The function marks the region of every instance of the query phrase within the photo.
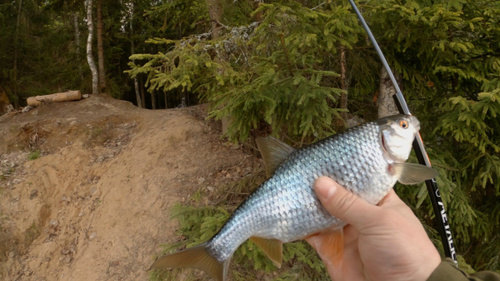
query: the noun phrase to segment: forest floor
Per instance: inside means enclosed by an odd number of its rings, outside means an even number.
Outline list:
[[[148,280],[148,269],[154,259],[161,251],[160,244],[181,239],[176,233],[176,223],[170,219],[170,208],[177,202],[183,202],[200,189],[209,192],[263,169],[258,159],[243,148],[223,141],[218,123],[206,120],[206,106],[201,106],[155,111],[137,108],[129,103],[105,97],[96,96],[76,102],[44,104],[27,112],[16,112],[0,117],[0,280]]]

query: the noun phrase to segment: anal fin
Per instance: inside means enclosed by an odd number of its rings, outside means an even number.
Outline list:
[[[341,229],[330,230],[312,235],[313,236],[306,237],[309,243],[313,243],[313,246],[322,258],[324,260],[330,261],[335,265],[339,266],[342,262],[344,254],[344,241],[343,228],[339,228]]]
[[[281,268],[282,262],[283,242],[279,240],[275,239],[269,239],[254,236],[249,239],[262,249],[263,253],[264,252],[277,268]]]

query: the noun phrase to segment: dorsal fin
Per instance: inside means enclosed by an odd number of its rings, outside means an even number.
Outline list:
[[[258,148],[264,160],[265,165],[266,169],[266,174],[269,178],[273,174],[276,169],[283,161],[286,157],[292,153],[295,149],[287,144],[275,138],[271,137],[264,137],[266,138],[258,137],[256,141]]]

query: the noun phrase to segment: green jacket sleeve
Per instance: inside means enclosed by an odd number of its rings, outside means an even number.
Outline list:
[[[426,281],[500,281],[500,275],[496,273],[491,271],[487,271],[477,272],[469,275],[464,272],[457,267],[451,259],[443,260]]]

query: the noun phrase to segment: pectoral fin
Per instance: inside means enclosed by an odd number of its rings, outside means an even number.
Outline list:
[[[429,179],[435,178],[439,175],[435,169],[428,167],[424,165],[412,163],[397,163],[392,165],[396,174],[399,175],[398,181],[403,184],[408,185],[417,184]]]
[[[262,249],[262,250],[274,264],[277,268],[281,268],[282,263],[282,259],[283,245],[282,241],[275,239],[267,239],[259,237],[252,237],[249,239],[253,242]]]

